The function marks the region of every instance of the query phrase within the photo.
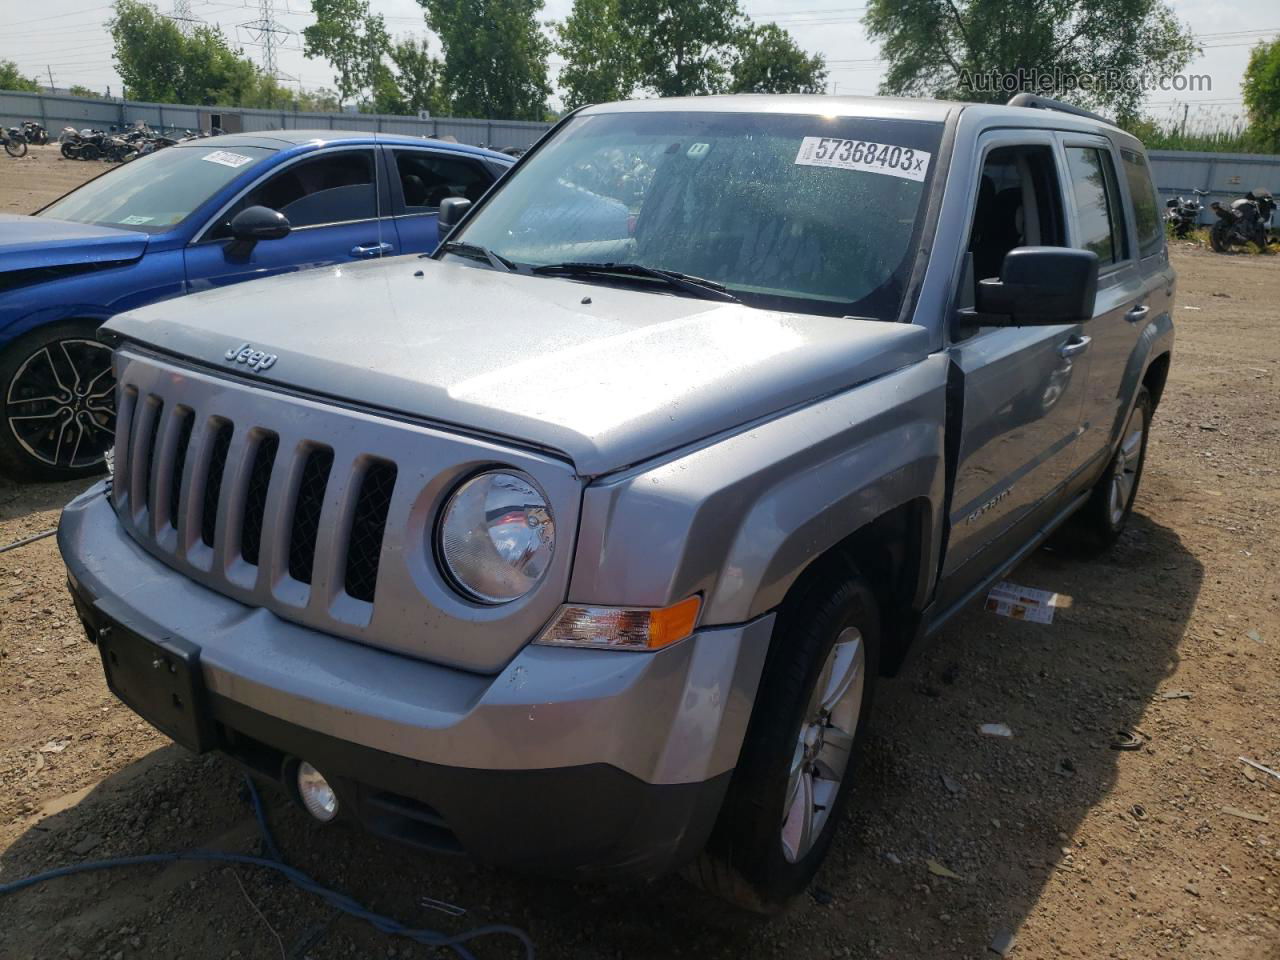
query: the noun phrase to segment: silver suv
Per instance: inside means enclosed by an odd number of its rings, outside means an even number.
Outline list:
[[[745,96],[641,101],[590,107],[568,116],[484,199],[444,201],[438,215],[450,238],[431,258],[402,257],[283,276],[155,305],[111,320],[119,408],[114,477],[69,504],[58,535],[75,600],[116,695],[182,745],[223,751],[284,787],[320,821],[342,816],[418,846],[564,875],[655,875],[684,865],[704,886],[754,909],[773,910],[805,887],[827,851],[849,794],[877,679],[1068,520],[1073,540],[1106,545],[1125,527],[1141,474],[1149,426],[1170,367],[1174,279],[1144,148],[1106,120],[1051,101],[1002,106],[869,98]]]

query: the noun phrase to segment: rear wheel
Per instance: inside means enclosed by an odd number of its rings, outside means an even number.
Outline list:
[[[763,913],[776,912],[807,887],[828,852],[855,778],[859,748],[870,710],[880,651],[880,619],[874,595],[850,564],[837,563],[811,574],[795,588],[780,612],[748,732],[726,799],[707,849],[687,870],[688,877],[704,889],[741,907]]]
[[[1223,221],[1219,220],[1212,227],[1210,231],[1210,245],[1215,252],[1224,253],[1229,251],[1230,246],[1227,240],[1229,232],[1229,228]]]
[[[104,470],[106,453],[113,441],[115,425],[114,382],[110,349],[95,339],[96,322],[76,320],[58,323],[29,332],[4,348],[0,356],[0,471],[17,480],[64,480],[94,475]]]
[[[1119,538],[1129,519],[1142,477],[1153,404],[1148,389],[1142,387],[1121,435],[1120,443],[1107,469],[1095,485],[1087,502],[1071,520],[1066,532],[1074,535],[1074,540],[1088,551],[1109,547]]]
[[[60,147],[61,154],[64,158],[71,159],[77,159],[77,149],[75,145],[70,142],[63,142]]]
[[[16,158],[24,156],[27,153],[28,147],[26,140],[19,136],[5,138],[4,146],[6,153]]]

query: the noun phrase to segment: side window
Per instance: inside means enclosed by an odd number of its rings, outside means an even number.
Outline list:
[[[283,213],[294,229],[377,218],[377,208],[372,150],[362,149],[332,151],[291,164],[254,188],[232,207],[210,235],[211,240],[231,237],[229,221],[241,210],[254,205],[265,206]]]
[[[420,150],[394,150],[397,169],[406,208],[411,213],[433,212],[444,198],[457,197],[474,201],[479,199],[494,181],[494,177],[483,164],[473,159]]]
[[[972,304],[976,282],[984,278],[998,277],[1006,254],[1015,247],[1033,245],[1061,246],[1065,244],[1062,192],[1052,150],[1049,146],[1027,145],[996,148],[986,155],[982,168],[968,249],[963,307]]]
[[[1124,222],[1113,163],[1109,152],[1093,147],[1066,147],[1066,153],[1072,188],[1074,195],[1080,235],[1078,246],[1096,253],[1103,268],[1128,259]]]
[[[1159,252],[1163,248],[1164,236],[1163,224],[1159,214],[1159,202],[1146,157],[1139,152],[1123,148],[1119,151],[1132,202],[1140,257],[1144,258]]]

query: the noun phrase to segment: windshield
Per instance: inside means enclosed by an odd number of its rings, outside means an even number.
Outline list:
[[[660,112],[592,114],[571,121],[505,182],[455,238],[487,249],[521,267],[590,263],[634,264],[714,281],[749,305],[802,312],[895,319],[901,302],[943,126],[936,122],[754,113]]]
[[[99,225],[122,227],[149,233],[161,233],[180,223],[221,188],[276,151],[267,148],[238,146],[226,148],[178,146],[166,148],[127,163],[89,182],[39,212],[40,216]]]

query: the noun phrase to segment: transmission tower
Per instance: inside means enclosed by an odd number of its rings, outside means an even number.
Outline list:
[[[259,0],[259,19],[239,24],[262,49],[262,68],[267,75],[279,79],[294,79],[281,75],[278,71],[276,56],[276,51],[288,36],[295,35],[294,31],[277,21],[275,17],[273,0]]]
[[[196,25],[204,23],[203,19],[194,15],[191,6],[191,0],[173,0],[171,13],[168,18],[176,23],[183,34],[189,35]]]

